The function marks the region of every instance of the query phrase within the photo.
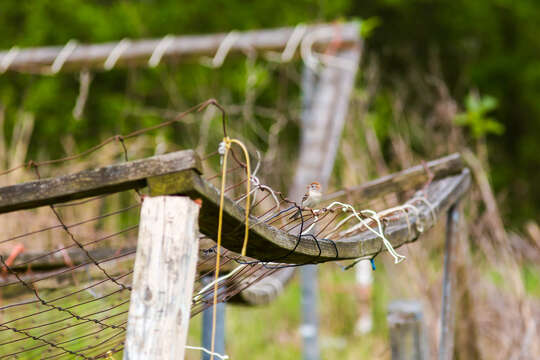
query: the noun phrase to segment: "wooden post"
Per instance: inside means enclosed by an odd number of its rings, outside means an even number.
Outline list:
[[[447,215],[445,249],[442,297],[442,303],[440,327],[439,354],[438,360],[451,360],[453,356],[454,338],[454,313],[452,289],[455,281],[455,256],[454,251],[456,234],[459,228],[459,221],[460,215],[457,202],[449,208]]]
[[[161,196],[145,199],[142,206],[133,282],[124,355],[123,360],[171,360],[183,359],[189,322],[198,250],[198,222],[199,206],[186,197]]]
[[[388,308],[387,320],[389,328],[392,357],[392,360],[428,360],[424,330],[422,306],[418,301],[405,301],[401,300],[392,302]]]

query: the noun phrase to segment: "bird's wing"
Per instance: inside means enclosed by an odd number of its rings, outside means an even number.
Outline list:
[[[306,192],[303,196],[301,202],[302,205],[309,197],[309,192]]]

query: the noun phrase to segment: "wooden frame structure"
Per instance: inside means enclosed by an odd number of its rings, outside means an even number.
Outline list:
[[[92,196],[148,187],[152,195],[169,203],[167,195],[180,194],[203,199],[199,217],[200,231],[214,238],[218,190],[202,179],[200,161],[193,151],[187,150],[161,156],[94,169],[60,177],[0,188],[0,213],[49,205]],[[85,45],[69,43],[65,46],[47,47],[21,50],[16,48],[0,53],[0,71],[43,73],[53,73],[86,69],[110,69],[116,66],[155,65],[150,59],[158,55],[158,61],[218,55],[220,49],[229,52],[246,52],[253,48],[264,51],[280,51],[287,48],[297,28],[283,28],[270,30],[234,33],[235,37],[226,50],[221,47],[233,33],[195,36],[169,36],[162,39],[131,41],[124,40],[116,43]],[[311,168],[299,167],[290,193],[298,196],[307,179],[318,178],[325,183],[330,175],[343,124],[356,69],[350,74],[338,69],[326,68],[320,75],[322,79],[309,101],[303,120],[314,119],[311,123],[304,124],[300,157],[314,157],[312,149],[320,149],[320,162]],[[260,260],[268,259],[268,253],[278,256],[287,254],[286,262],[298,264],[370,257],[384,250],[379,238],[371,232],[364,232],[338,241],[337,248],[329,243],[320,242],[320,251],[313,241],[293,236],[253,219],[254,224],[251,229],[248,255]],[[426,226],[432,226],[435,221],[432,214],[455,213],[454,205],[470,186],[470,175],[457,154],[426,164],[437,177],[424,193],[434,208],[419,205],[419,215],[392,225],[386,229],[386,236],[395,248],[415,240],[421,235],[414,225],[421,219],[431,219]],[[406,186],[416,187],[427,179],[423,168],[418,166],[347,191],[362,195],[366,199],[378,197]],[[358,64],[360,43],[358,23],[348,23],[337,25],[318,25],[305,27],[306,34],[321,32],[338,34],[340,45],[339,55],[353,65]],[[225,200],[225,212],[224,247],[238,252],[241,242],[238,230],[243,220],[243,209],[230,199]],[[239,295],[240,301],[255,304],[267,302],[280,292],[263,280]],[[441,329],[449,335],[451,312],[450,292],[452,279],[449,254],[445,264],[444,314]],[[144,308],[144,301],[149,302],[144,279],[140,277],[135,286],[133,307]],[[192,231],[186,231],[192,235],[184,238],[151,235],[183,245],[197,240]],[[191,220],[197,217],[195,210],[183,198],[183,205],[169,205],[174,209],[185,208]],[[313,48],[331,43],[335,36],[311,38]],[[148,344],[147,358],[169,358],[174,355],[154,352],[155,346]],[[282,285],[291,278],[291,268],[281,270],[276,277]],[[445,344],[440,356],[446,359],[451,352],[452,342],[450,338]],[[158,331],[172,331],[180,323],[185,324],[186,316],[180,315],[180,320]],[[320,134],[330,130],[332,141],[320,145]],[[190,282],[191,267],[187,264],[181,271],[186,271],[186,281]],[[136,353],[127,349],[125,358],[136,359]],[[183,301],[181,313],[189,312],[189,302]],[[186,245],[186,256],[192,259],[194,250]],[[343,195],[339,192],[326,196],[327,200]],[[184,296],[189,292],[189,284],[183,282]],[[453,233],[449,230],[447,240],[449,250]],[[139,237],[139,247],[144,248],[145,239]],[[137,260],[136,268],[143,266],[143,260]],[[59,264],[50,263],[44,266],[54,268]],[[327,105],[320,99],[332,99]],[[130,311],[130,325],[135,322]],[[140,344],[132,340],[127,343],[134,344]]]
[[[0,213],[32,208],[131,189],[149,188],[151,196],[183,195],[202,200],[202,207],[192,217],[197,217],[201,232],[214,238],[219,191],[200,176],[200,160],[193,150],[185,150],[154,157],[97,168],[55,178],[39,180],[0,188]],[[298,238],[263,223],[258,223],[256,218],[251,218],[253,225],[250,229],[250,240],[247,255],[263,261],[270,254],[278,256],[288,252],[285,263],[321,262],[374,256],[384,249],[380,238],[368,231],[337,241],[338,255],[332,245],[321,242],[321,254],[311,241],[302,239],[297,245]],[[420,234],[414,225],[420,218],[429,219],[433,216],[433,211],[438,215],[455,208],[454,204],[463,196],[470,184],[470,176],[459,155],[452,155],[430,162],[425,165],[434,175],[435,179],[426,190],[426,196],[434,207],[420,206],[419,217],[411,216],[409,225],[402,221],[389,226],[384,233],[395,248],[408,242],[415,241]],[[368,200],[400,188],[417,185],[427,179],[424,166],[417,166],[347,191],[360,193]],[[225,219],[223,246],[232,251],[239,251],[241,244],[241,234],[244,210],[226,196],[224,205]],[[262,281],[240,295],[238,300],[254,304],[268,302],[268,292],[277,292],[269,284]],[[451,271],[445,264],[445,300],[443,329],[449,338],[450,314]],[[343,194],[339,192],[327,195],[328,201]],[[451,241],[455,233],[450,230],[446,241]],[[197,236],[190,236],[189,241],[197,243]],[[282,275],[284,283],[288,275],[285,271]],[[431,221],[424,225],[432,226],[435,221]],[[297,250],[290,253],[294,246]]]
[[[49,179],[44,179],[0,188],[0,213],[32,208],[132,189],[148,187],[151,196],[159,196],[179,194],[202,200],[199,222],[200,231],[211,238],[216,236],[216,221],[219,204],[219,190],[200,176],[200,160],[193,150],[184,150],[154,157],[112,165]],[[343,239],[336,244],[338,252],[336,257],[336,248],[329,243],[320,242],[321,254],[312,240],[303,238],[298,243],[298,238],[264,223],[251,216],[250,239],[246,255],[261,260],[275,258],[288,253],[296,247],[295,251],[282,261],[289,263],[321,262],[369,257],[381,252],[383,248],[377,235],[367,231]],[[470,184],[470,175],[457,154],[426,163],[427,168],[435,174],[435,179],[427,190],[427,198],[435,208],[419,205],[421,219],[430,219],[432,209],[437,214],[445,213],[466,191]],[[387,194],[394,189],[423,181],[426,177],[423,166],[417,166],[350,190],[360,192],[367,199]],[[244,209],[226,196],[224,205],[223,247],[239,253],[242,243]],[[393,224],[386,229],[385,234],[394,247],[416,240],[420,234],[415,226],[418,217],[411,214],[409,226],[405,220]],[[338,195],[330,194],[326,199],[332,199]]]
[[[23,49],[14,48],[0,52],[0,65],[2,72],[8,71],[38,73],[47,73],[63,71],[77,71],[81,69],[100,69],[109,70],[113,67],[104,67],[106,62],[111,59],[111,53],[115,59],[113,66],[134,66],[147,65],[152,56],[159,52],[160,60],[167,61],[174,59],[187,59],[204,56],[214,56],[216,52],[230,33],[219,34],[174,36],[170,35],[164,38],[140,40],[132,40],[125,39],[119,42],[115,42],[99,44],[78,44],[73,41],[64,46],[54,46]],[[254,49],[265,51],[281,51],[286,48],[295,30],[292,26],[274,29],[239,32],[234,32],[235,37],[227,51],[233,53],[244,52]],[[337,33],[340,42],[340,46],[345,48],[358,45],[359,37],[359,32],[357,23],[346,23],[332,25],[326,24],[305,26],[305,34],[320,32]],[[334,38],[330,37],[315,37],[312,45],[316,47],[329,44]],[[54,63],[58,64],[61,59],[61,66],[51,69]]]

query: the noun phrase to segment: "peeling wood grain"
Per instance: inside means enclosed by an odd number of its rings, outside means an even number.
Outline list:
[[[141,219],[133,279],[133,287],[128,317],[128,326],[123,360],[164,360],[183,359],[189,323],[198,249],[198,231],[197,222],[199,206],[186,197],[167,196],[145,199],[141,211]]]

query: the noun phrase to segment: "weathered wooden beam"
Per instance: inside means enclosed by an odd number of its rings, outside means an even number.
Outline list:
[[[381,239],[370,231],[343,237],[335,243],[337,250],[330,241],[319,241],[320,253],[317,245],[310,237],[302,237],[299,242],[297,237],[286,233],[264,223],[260,223],[255,217],[250,216],[251,228],[247,251],[247,255],[258,260],[275,261],[289,263],[320,262],[373,256],[384,250]],[[424,230],[432,226],[435,220],[430,218],[432,210],[437,214],[443,213],[466,192],[470,184],[469,169],[464,169],[461,174],[434,181],[426,190],[426,198],[434,209],[421,202],[416,205],[419,210],[420,220],[412,213],[409,217],[410,227],[404,217],[386,226],[385,235],[395,248],[416,240],[421,233],[415,225],[420,221],[425,221]],[[201,232],[212,238],[216,237],[219,196],[219,191],[211,184],[204,180],[193,170],[180,173],[148,178],[148,185],[152,196],[178,193],[202,199],[202,205],[199,221]],[[225,196],[222,241],[224,247],[232,251],[240,252],[243,241],[243,223],[245,214],[244,209]],[[296,247],[295,252],[289,252]]]
[[[79,172],[59,177],[39,180],[0,188],[0,213],[8,212],[65,202],[88,197],[146,187],[146,178],[154,176],[190,170],[200,172],[201,167],[199,158],[193,150],[185,150],[133,161],[127,162]]]
[[[88,263],[90,258],[74,244],[71,248],[60,250],[36,251],[25,251],[17,256],[15,263],[10,266],[11,270],[18,272],[26,272],[30,267],[33,273],[54,270],[54,269],[65,268],[72,265],[79,265]],[[215,242],[204,235],[199,234],[199,242],[201,251],[199,253],[199,263],[197,267],[199,272],[208,272],[215,268],[215,256],[213,253],[207,254],[202,251],[216,246]],[[98,261],[114,257],[116,255],[129,252],[135,254],[135,239],[133,246],[129,246],[122,248],[100,247],[88,250],[88,252],[92,258]],[[236,265],[235,261],[231,261],[221,265],[221,272],[233,270]],[[0,278],[0,285],[5,284],[5,279]],[[239,254],[230,252],[230,256],[239,256]],[[9,254],[3,254],[4,258],[8,258]]]
[[[70,268],[65,265],[61,267],[46,269],[35,271],[33,265],[31,268],[14,265],[11,269],[17,271],[20,278],[27,283],[33,283],[41,290],[54,290],[91,282],[107,279],[103,272],[93,265],[92,261],[86,257],[86,260],[76,264],[74,264],[75,268]],[[133,267],[133,262],[135,251],[128,249],[123,249],[103,258],[99,259],[100,266],[104,267],[109,275],[116,277],[128,273]],[[2,271],[0,278],[0,286],[3,298],[11,298],[19,296],[26,293],[32,294],[28,288],[22,285],[14,275]],[[131,282],[129,277],[123,277],[119,282],[127,285]],[[107,280],[102,286],[113,285],[117,288],[117,285]]]
[[[133,279],[133,287],[128,317],[128,325],[123,360],[143,359],[148,360],[164,360],[183,359],[187,337],[194,284],[198,249],[198,235],[197,222],[199,206],[186,197],[162,196],[146,199],[142,204],[139,235]]]
[[[121,46],[119,42],[86,45],[81,44],[74,47],[65,60],[61,68],[62,71],[72,71],[84,68],[103,68],[105,62],[116,48],[118,58],[114,66],[132,66],[138,64],[147,64],[150,58],[158,46],[162,46],[162,60],[166,61],[175,58],[185,59],[200,56],[213,56],[227,36],[227,32],[217,34],[177,36],[173,36],[166,39],[152,39],[124,41]],[[51,46],[35,48],[7,51],[0,52],[0,62],[8,68],[3,70],[23,72],[36,72],[47,70],[58,57],[64,46]],[[294,31],[293,27],[264,30],[238,32],[236,39],[232,42],[229,52],[235,53],[255,49],[260,51],[269,50],[279,51],[284,49]],[[307,26],[306,33],[322,30],[327,30],[331,35],[335,33],[341,45],[346,47],[356,44],[359,40],[358,23],[346,23],[338,25],[327,24]],[[315,46],[325,45],[333,41],[332,36],[317,38]]]
[[[255,306],[264,305],[270,303],[281,294],[289,281],[291,281],[296,268],[288,267],[279,270],[266,277],[265,277],[246,288],[233,297],[228,301],[235,303],[240,303]],[[239,288],[244,288],[250,282],[252,282],[251,277],[241,280],[240,283]],[[263,268],[261,270],[253,274],[253,278],[260,276],[260,272],[267,270]]]
[[[32,272],[50,271],[50,270],[88,263],[90,258],[75,245],[68,249],[56,251],[26,251],[18,255],[16,262],[10,268],[14,271],[25,271],[31,268]],[[118,248],[114,249],[106,247],[87,250],[91,257],[98,261],[112,257],[118,254],[128,253],[126,252],[135,253],[135,247]],[[2,284],[2,279],[0,279],[0,284]]]
[[[390,193],[418,187],[428,181],[428,175],[423,165],[418,165],[399,172],[391,174],[363,184],[328,194],[323,197],[323,201],[330,201],[348,195],[366,202],[381,197]],[[426,163],[427,168],[433,173],[435,179],[439,179],[451,175],[459,174],[465,166],[460,154],[456,153]]]

